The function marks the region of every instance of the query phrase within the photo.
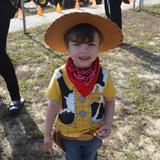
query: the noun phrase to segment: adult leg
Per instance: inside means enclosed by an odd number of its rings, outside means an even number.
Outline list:
[[[114,22],[121,28],[122,28],[122,21],[121,6],[122,0],[105,0],[104,2],[105,8],[105,10],[106,16]]]
[[[12,101],[19,100],[20,100],[19,86],[18,85],[17,79],[14,68],[13,63],[12,65],[11,61],[6,52],[6,43],[7,37],[10,21],[10,19],[1,18],[0,16],[0,19],[0,51],[0,73],[4,79],[7,85],[8,90]]]
[[[104,0],[105,13],[108,18],[110,18],[110,5],[109,0]]]

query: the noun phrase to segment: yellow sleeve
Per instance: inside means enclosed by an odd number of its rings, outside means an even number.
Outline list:
[[[48,87],[46,91],[46,95],[48,99],[55,100],[56,101],[61,99],[61,94],[58,82],[54,75],[53,73],[53,75],[50,82]]]
[[[109,72],[108,74],[107,80],[104,90],[104,96],[107,97],[114,97],[116,95],[116,91],[113,83],[112,78]]]

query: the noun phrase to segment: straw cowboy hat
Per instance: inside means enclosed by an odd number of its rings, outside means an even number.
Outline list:
[[[101,16],[100,16],[86,12],[71,12],[73,13],[66,14],[55,20],[48,28],[45,34],[44,39],[47,45],[51,48],[61,52],[65,52],[67,51],[66,46],[64,40],[64,36],[67,31],[73,27],[77,25],[82,23],[86,23],[91,25],[98,29],[101,34],[102,34],[103,38],[102,43],[100,47],[100,52],[102,52],[107,51],[116,47],[122,43],[123,37],[121,30],[115,23],[108,19]]]

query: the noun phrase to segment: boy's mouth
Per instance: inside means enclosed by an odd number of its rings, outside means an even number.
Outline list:
[[[89,57],[79,57],[80,60],[89,60],[91,58]]]

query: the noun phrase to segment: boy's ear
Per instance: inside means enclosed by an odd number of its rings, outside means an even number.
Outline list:
[[[68,50],[68,47],[66,43],[64,44],[65,50]]]
[[[103,45],[103,42],[101,42],[99,46],[99,50]]]

